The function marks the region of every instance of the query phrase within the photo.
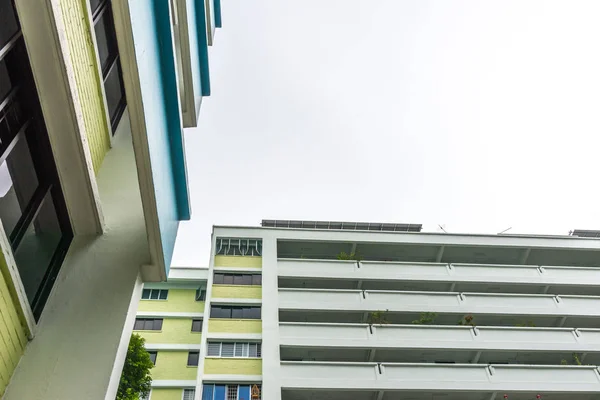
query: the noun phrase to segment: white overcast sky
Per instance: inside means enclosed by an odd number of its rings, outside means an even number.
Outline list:
[[[218,30],[210,56],[212,95],[203,102],[199,127],[186,133],[187,162],[192,204],[192,221],[181,224],[173,265],[208,265],[212,225],[259,225],[261,219],[293,219],[423,223],[425,231],[436,231],[439,223],[449,232],[497,233],[512,226],[512,233],[567,234],[571,228],[600,229],[599,169],[600,131],[600,1],[502,0],[495,1],[421,0],[222,0],[223,29]]]

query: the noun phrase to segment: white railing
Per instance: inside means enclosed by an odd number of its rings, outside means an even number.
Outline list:
[[[280,374],[282,389],[387,390],[423,391],[438,390],[467,392],[472,391],[541,391],[547,394],[553,392],[600,393],[600,376],[596,366],[553,366],[519,365],[445,364],[357,363],[309,362],[281,362]]]
[[[401,262],[385,262],[363,261],[359,263],[350,261],[289,259],[278,259],[278,274],[282,277],[369,280],[421,281],[446,282],[450,283],[461,282],[478,282],[535,285],[539,286],[556,285],[600,286],[600,268],[522,265],[472,264],[415,263]]]
[[[600,317],[600,297],[594,296],[511,294],[437,292],[350,290],[322,289],[300,289],[280,288],[279,293],[279,308],[283,310],[318,311],[372,312],[386,310],[390,312],[408,312],[473,313],[493,315],[520,315]]]
[[[367,348],[426,349],[482,350],[529,351],[581,352],[600,352],[600,329],[547,328],[513,327],[488,327],[417,325],[379,325],[357,324],[281,322],[279,326],[280,345],[286,346]]]

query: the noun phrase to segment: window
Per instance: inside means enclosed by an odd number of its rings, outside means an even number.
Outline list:
[[[150,358],[153,364],[156,365],[157,352],[155,351],[148,351]]]
[[[187,365],[190,366],[198,366],[199,358],[199,352],[189,352],[188,354],[188,358]]]
[[[136,318],[134,326],[134,330],[160,330],[162,329],[163,319],[138,318]]]
[[[262,239],[221,238],[217,238],[216,243],[216,255],[248,256],[261,256],[262,252]]]
[[[208,342],[207,356],[229,358],[233,357],[238,358],[261,358],[261,343],[243,342]]]
[[[15,257],[18,271],[35,319],[39,318],[71,242],[73,234],[38,96],[25,44],[20,29],[14,1],[0,0],[0,216]]]
[[[261,307],[257,306],[229,306],[213,305],[211,307],[211,311],[210,318],[241,319],[261,319]]]
[[[183,392],[183,396],[182,400],[194,400],[195,396],[195,389],[184,389]]]
[[[206,290],[201,288],[196,290],[196,301],[205,301],[206,299]]]
[[[144,289],[142,295],[142,300],[167,300],[168,294],[168,290],[166,289]]]
[[[203,391],[202,400],[224,399],[227,400],[251,400],[253,391],[258,394],[258,399],[261,399],[262,394],[261,392],[261,384],[230,384],[226,385],[222,384],[203,384]]]
[[[245,274],[223,273],[214,273],[213,284],[240,285],[261,285],[262,274]]]
[[[238,385],[227,385],[227,400],[237,400],[238,390]]]
[[[192,320],[192,326],[191,331],[194,332],[202,332],[203,320],[201,319],[196,319]]]
[[[97,46],[106,96],[108,111],[113,132],[114,133],[126,106],[126,100],[119,55],[112,10],[111,0],[89,0],[92,13]]]

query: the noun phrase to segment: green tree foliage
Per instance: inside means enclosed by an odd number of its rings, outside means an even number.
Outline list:
[[[375,324],[389,324],[389,321],[388,321],[386,312],[382,311],[377,311],[368,314],[367,323],[372,325]]]
[[[341,252],[337,254],[337,259],[340,260],[349,260],[362,261],[363,257],[358,253],[357,252],[353,252],[349,254],[345,252]]]
[[[427,325],[431,325],[435,324],[435,321],[437,317],[437,313],[431,312],[423,312],[420,314],[420,318],[412,321],[412,324]]]
[[[154,367],[149,355],[144,346],[145,339],[134,333],[130,340],[124,367],[122,373],[118,390],[116,400],[138,400],[148,395],[150,391],[152,379],[150,375],[150,369]]]

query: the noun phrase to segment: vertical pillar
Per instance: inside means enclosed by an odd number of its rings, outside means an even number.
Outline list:
[[[278,289],[277,258],[277,241],[274,235],[263,238],[263,252],[262,287],[263,292],[262,315],[262,341],[263,373],[262,398],[272,400],[281,400],[280,362],[279,339],[279,312]]]

